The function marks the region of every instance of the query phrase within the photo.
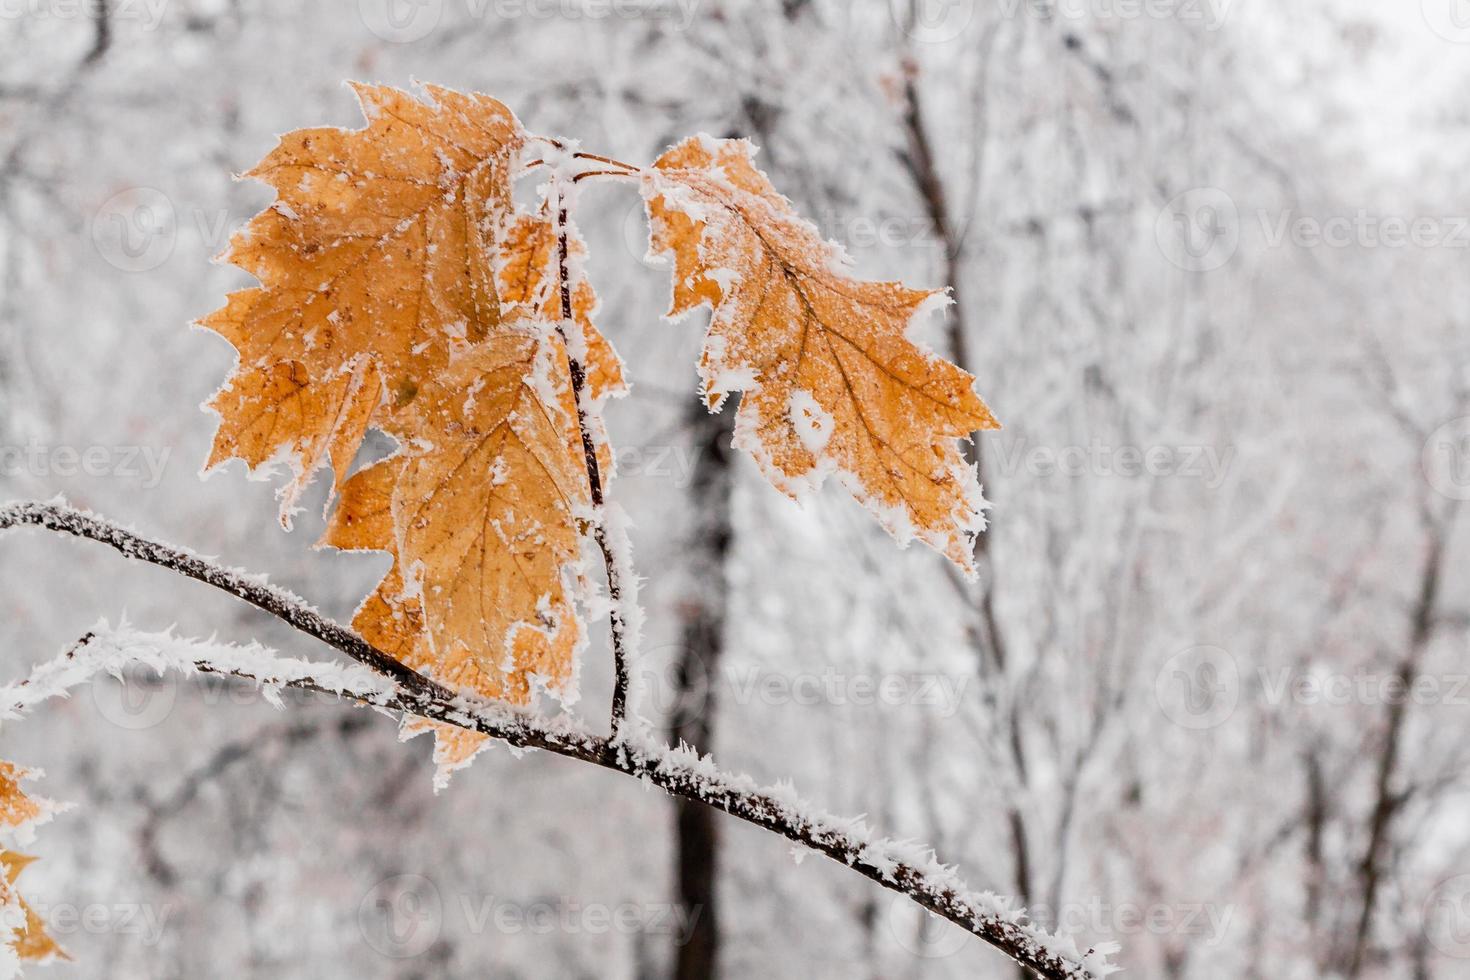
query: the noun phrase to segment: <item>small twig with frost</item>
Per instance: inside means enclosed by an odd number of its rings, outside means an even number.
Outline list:
[[[571,174],[579,156],[634,169],[604,157],[576,152],[559,141],[553,141],[546,160],[552,171],[550,200],[557,246],[556,265],[560,320],[556,328],[565,349],[592,504],[591,531],[603,558],[611,605],[609,611],[614,663],[614,688],[610,708],[612,738],[619,743],[628,733],[629,709],[633,657],[642,623],[636,597],[637,577],[631,566],[630,547],[619,520],[611,528],[597,444],[590,420],[594,415],[585,368],[586,339],[573,311],[569,237],[569,203],[576,181],[590,173]]]
[[[102,621],[58,657],[36,666],[24,680],[0,687],[0,720],[14,718],[30,711],[51,698],[68,696],[68,692],[102,674],[121,678],[123,669],[135,665],[147,666],[161,676],[171,669],[183,674],[206,673],[237,677],[258,684],[272,705],[283,706],[276,692],[282,688],[302,688],[371,703],[393,697],[399,688],[391,679],[357,663],[317,662],[281,657],[259,644],[236,645],[176,637],[172,631],[148,633],[133,630],[125,623],[115,629]]]

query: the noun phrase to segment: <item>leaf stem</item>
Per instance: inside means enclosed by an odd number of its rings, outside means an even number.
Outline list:
[[[630,564],[624,556],[617,556],[607,530],[604,491],[595,438],[591,428],[585,367],[578,356],[581,344],[574,349],[567,332],[574,328],[567,204],[563,175],[557,171],[552,178],[554,225],[557,242],[557,278],[560,300],[560,319],[556,328],[566,351],[593,510],[592,530],[594,539],[602,555],[611,602],[610,625],[614,662],[614,685],[610,712],[613,743],[621,743],[626,732],[631,672],[629,661],[629,618],[624,609],[625,589],[621,571]]]
[[[574,183],[579,182],[585,178],[602,176],[629,179],[638,179],[635,173],[613,170],[591,170],[577,173],[572,179]]]
[[[579,151],[573,154],[575,158],[591,160],[601,163],[620,168],[632,174],[640,173],[642,168],[609,157],[596,154]]]

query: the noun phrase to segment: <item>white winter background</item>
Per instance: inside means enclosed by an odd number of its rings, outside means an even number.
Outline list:
[[[635,393],[610,410],[620,469],[611,494],[630,512],[648,616],[644,664],[653,724],[697,735],[725,763],[934,847],[975,885],[1014,896],[1083,943],[1117,940],[1128,977],[1453,978],[1470,970],[1470,602],[1470,532],[1456,516],[1470,492],[1470,199],[1470,11],[1461,0],[923,0],[709,0],[107,0],[0,0],[0,499],[65,497],[158,536],[269,575],[344,621],[386,566],[382,556],[317,551],[323,485],[290,535],[276,525],[274,487],[231,466],[200,480],[215,421],[198,408],[231,369],[229,345],[187,325],[248,279],[211,259],[270,192],[236,180],[287,129],[361,121],[345,78],[408,85],[414,78],[497,95],[537,132],[578,136],[587,149],[642,163],[687,133],[750,136],[778,187],[851,253],[861,274],[956,288],[959,305],[923,339],[963,358],[1006,428],[979,443],[992,524],[980,584],[963,584],[927,549],[900,550],[835,483],[801,507],[778,495],[697,410],[694,368],[704,317],[667,324],[668,273],[647,263],[637,193],[619,184],[587,186],[580,203],[604,328],[630,365]],[[319,698],[288,697],[285,711],[231,685],[140,674],[99,683],[0,730],[0,756],[47,770],[36,791],[75,806],[40,831],[24,889],[75,961],[34,971],[54,977],[682,977],[689,914],[714,927],[719,977],[928,978],[1015,976],[999,953],[834,864],[719,816],[713,844],[689,834],[662,793],[568,760],[492,749],[435,796],[427,741],[398,742],[389,718]],[[0,538],[0,681],[62,650],[100,619],[330,656],[230,598],[89,544],[18,531]],[[588,652],[578,712],[602,725],[611,676],[601,640]],[[709,907],[678,906],[680,869],[715,873]]]

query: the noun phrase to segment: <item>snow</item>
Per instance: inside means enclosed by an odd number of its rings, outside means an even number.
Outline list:
[[[622,644],[624,661],[629,675],[625,720],[621,734],[634,738],[645,737],[648,731],[648,721],[643,715],[645,673],[641,651],[642,637],[645,624],[643,609],[639,600],[641,581],[634,566],[629,518],[621,506],[608,500],[602,510],[601,519],[603,531],[612,563],[609,573],[618,582],[620,593],[614,605],[623,626]]]
[[[143,665],[162,675],[171,670],[185,675],[203,672],[226,674],[254,681],[272,705],[283,707],[278,691],[293,683],[307,683],[325,692],[367,701],[389,699],[397,689],[392,681],[356,663],[314,662],[281,656],[255,642],[242,645],[221,642],[216,639],[198,640],[176,636],[172,629],[159,632],[138,631],[124,621],[116,628],[101,620],[90,630],[88,641],[36,666],[25,679],[0,687],[0,720],[16,720],[49,699],[69,697],[69,691],[103,673],[121,680],[125,667]]]
[[[716,756],[767,781],[783,772],[836,812],[866,812],[894,838],[934,836],[988,888],[1010,889],[1006,813],[1018,806],[1034,839],[1034,877],[1063,901],[1186,897],[1234,910],[1236,928],[1219,942],[1152,932],[1127,933],[1129,975],[1154,976],[1175,949],[1190,949],[1179,976],[1320,976],[1320,944],[1250,940],[1302,929],[1299,849],[1270,847],[1273,834],[1301,831],[1303,763],[1319,762],[1342,797],[1323,825],[1322,895],[1352,905],[1382,712],[1358,704],[1297,716],[1243,702],[1220,730],[1181,733],[1154,705],[1155,672],[1174,649],[1209,640],[1273,672],[1305,652],[1341,672],[1382,672],[1400,657],[1435,494],[1420,477],[1421,438],[1402,438],[1373,379],[1394,373],[1397,408],[1427,429],[1465,413],[1456,376],[1465,360],[1464,250],[1262,248],[1257,214],[1462,214],[1466,51],[1438,36],[1417,3],[1235,0],[1217,31],[1098,4],[1092,17],[1033,18],[1040,5],[929,4],[971,20],[953,43],[907,37],[883,5],[813,0],[789,23],[779,5],[706,4],[684,31],[639,18],[472,17],[484,4],[397,4],[443,18],[422,43],[384,42],[355,17],[307,3],[280,19],[257,4],[175,4],[152,31],[118,10],[112,50],[83,69],[91,17],[18,16],[1,32],[6,154],[16,157],[0,206],[0,451],[21,441],[174,447],[162,484],[0,474],[0,498],[57,494],[258,569],[345,615],[382,572],[383,556],[307,550],[320,521],[302,513],[296,540],[274,533],[272,492],[237,477],[195,482],[215,421],[192,411],[234,355],[179,328],[246,277],[215,265],[194,216],[227,210],[226,230],[269,202],[263,186],[229,182],[272,147],[274,131],[361,120],[342,77],[405,82],[413,71],[498,95],[546,131],[577,133],[599,152],[642,163],[686,132],[757,133],[773,183],[847,248],[861,276],[936,288],[954,276],[981,389],[1004,411],[1009,432],[984,439],[985,494],[1001,502],[984,591],[959,587],[924,548],[900,552],[837,486],[799,509],[767,488],[743,456],[734,463],[728,588],[718,594],[691,561],[702,519],[692,488],[633,473],[611,491],[631,517],[647,607],[644,715],[661,728],[688,604],[728,599],[725,656],[767,672],[935,670],[979,679],[953,716],[719,699],[711,726]],[[232,872],[242,855],[179,826],[161,848],[201,877],[254,887],[258,911],[242,924],[240,892],[159,885],[145,875],[133,831],[183,768],[243,736],[255,716],[189,701],[191,726],[120,740],[79,690],[70,703],[3,728],[12,753],[47,764],[50,792],[89,805],[42,829],[37,898],[186,902],[191,925],[146,950],[125,938],[90,938],[72,971],[166,976],[216,961],[284,963],[320,977],[376,975],[384,965],[354,924],[363,854],[379,852],[457,896],[485,881],[530,894],[668,895],[674,845],[667,801],[594,767],[494,753],[438,801],[421,778],[392,782],[424,752],[364,740],[365,770],[340,776],[337,753],[301,751],[279,760],[284,782],[312,787],[288,833],[268,804],[243,810],[240,780],[212,780],[189,821],[236,821],[271,871]],[[890,926],[859,918],[872,890],[815,860],[795,873],[781,843],[735,832],[721,840],[721,933],[739,976],[916,975],[934,980],[1007,973],[988,950],[917,962]],[[135,570],[110,554],[29,533],[3,536],[5,682],[104,613],[189,636],[266,640],[256,615],[197,585]],[[696,430],[690,368],[706,316],[661,328],[672,277],[641,274],[618,234],[640,204],[620,182],[597,180],[576,202],[609,332],[645,388],[612,419],[618,443],[685,442]],[[1465,870],[1461,717],[1447,706],[1411,706],[1416,825],[1385,858],[1371,954],[1384,974],[1412,974],[1416,953],[1390,912],[1460,907],[1429,890]],[[621,938],[464,936],[446,921],[444,940],[463,975],[637,972],[644,947]],[[1241,445],[1224,484],[1099,473],[1040,476],[996,446],[1124,445]],[[1240,206],[1244,236],[1233,262],[1207,275],[1183,275],[1160,257],[1154,218],[1177,191],[1224,187]],[[177,248],[149,274],[115,272],[85,231],[98,201],[139,183],[163,190],[180,214]],[[902,82],[918,85],[961,254],[935,243],[906,164]],[[1463,512],[1424,670],[1439,678],[1464,672]],[[586,658],[583,718],[601,733],[609,658]],[[974,621],[983,595],[992,598],[1007,665],[974,672],[989,650]],[[914,328],[944,353],[936,316]],[[716,388],[759,382],[715,372]],[[1088,939],[1124,935],[1105,921]],[[398,805],[372,802],[391,783]]]
[[[824,409],[811,393],[795,388],[790,396],[788,409],[792,424],[803,446],[815,457],[822,458],[834,429],[834,417]]]
[[[938,901],[947,908],[961,910],[978,932],[996,926],[1018,938],[1022,946],[1058,958],[1069,976],[1101,978],[1119,971],[1109,958],[1120,949],[1115,943],[1103,943],[1086,951],[1079,950],[1074,940],[1025,923],[1025,911],[995,892],[970,890],[954,868],[940,863],[931,848],[918,842],[880,837],[864,819],[832,815],[799,796],[788,781],[764,787],[748,774],[723,772],[711,756],[704,756],[685,744],[674,747],[628,741],[624,744],[633,770],[654,772],[663,785],[690,787],[696,796],[730,812],[745,813],[752,809],[823,847],[828,853],[883,880],[902,884],[907,892]]]
[[[1022,923],[1022,914],[995,893],[970,891],[951,867],[940,864],[930,850],[912,842],[879,837],[863,819],[837,817],[810,804],[787,781],[763,788],[750,775],[724,773],[713,760],[684,745],[669,747],[656,744],[639,710],[642,693],[636,685],[630,690],[628,720],[612,743],[622,770],[677,792],[687,793],[756,823],[807,839],[829,854],[879,879],[895,883],[964,919],[978,931],[1002,930],[1029,949],[1041,950],[1062,960],[1076,977],[1108,975],[1110,946],[1080,954],[1073,942]],[[103,673],[120,677],[124,668],[138,663],[158,671],[210,671],[255,680],[279,708],[278,690],[294,681],[372,704],[385,704],[397,691],[391,681],[357,664],[312,662],[280,656],[258,644],[241,645],[181,638],[171,630],[148,633],[99,621],[84,642],[33,669],[26,679],[0,688],[0,720],[15,720],[50,698],[65,697],[71,689]],[[569,715],[551,719],[461,693],[447,706],[441,721],[494,732],[514,743],[540,744],[587,761],[603,758],[597,740]],[[644,626],[624,513],[609,503],[600,517],[623,593],[618,608],[625,622],[625,653],[633,678],[640,677],[640,638]],[[91,532],[104,537],[120,529],[108,521],[68,509],[21,504],[0,508],[0,528],[27,515],[46,517],[63,528],[91,524]],[[245,581],[264,589],[261,579],[211,565],[207,577]],[[123,543],[125,552],[167,548],[147,542]],[[288,593],[276,592],[284,603],[306,611],[305,604]]]

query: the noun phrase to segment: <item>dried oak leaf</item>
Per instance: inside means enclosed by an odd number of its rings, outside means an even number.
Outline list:
[[[408,414],[414,431],[436,434],[406,441],[401,452],[356,474],[346,482],[325,539],[333,547],[386,549],[395,555],[395,567],[357,613],[353,623],[370,642],[442,682],[513,703],[527,703],[537,683],[553,694],[567,697],[577,655],[587,639],[572,599],[581,588],[579,519],[590,513],[591,503],[564,347],[552,325],[524,321],[498,327],[496,334],[456,358],[443,374],[421,391]],[[484,743],[483,736],[447,726],[409,720],[404,734],[434,730],[441,777],[466,763]]]
[[[50,801],[37,799],[27,795],[21,787],[22,782],[39,775],[37,771],[27,769],[7,761],[0,761],[0,836],[7,840],[16,840],[22,842],[29,838],[34,825],[45,822],[57,809]]]
[[[530,320],[554,323],[562,319],[557,270],[557,243],[554,225],[548,215],[519,213],[508,228],[501,244],[497,280],[503,315],[507,321]],[[582,350],[575,351],[585,368],[588,393],[594,402],[627,394],[622,363],[611,345],[592,323],[599,303],[595,291],[581,269],[587,249],[573,226],[567,228],[572,313],[582,339]]]
[[[376,646],[444,682],[493,698],[525,704],[538,677],[551,693],[563,696],[584,638],[568,589],[578,556],[577,511],[591,506],[564,347],[554,329],[560,313],[555,228],[545,215],[518,214],[498,244],[497,280],[503,326],[428,387],[406,415],[419,433],[443,432],[441,442],[408,441],[400,454],[359,472],[345,485],[325,541],[340,548],[388,550],[395,555],[395,567],[355,615],[354,626]],[[572,311],[579,327],[589,394],[595,402],[627,392],[620,359],[591,321],[598,302],[591,284],[572,270]],[[442,779],[471,760],[487,741],[481,734],[420,719],[405,719],[405,738],[428,730],[436,734],[435,761]],[[514,560],[494,567],[487,585],[479,558],[487,547]],[[448,595],[424,597],[424,582],[453,582]],[[586,248],[569,229],[569,253],[578,262]],[[602,473],[611,474],[611,456],[602,452]]]
[[[0,847],[0,906],[0,968],[6,966],[5,957],[13,957],[8,964],[14,968],[16,961],[43,962],[58,958],[70,959],[46,932],[44,924],[16,891],[15,880],[23,868],[34,859]],[[9,843],[26,840],[31,836],[34,826],[47,820],[56,810],[55,804],[28,796],[21,787],[21,782],[40,774],[6,761],[0,761],[0,838]]]
[[[39,963],[72,959],[47,932],[44,923],[37,914],[20,896],[16,890],[15,883],[20,874],[36,858],[7,850],[0,850],[0,919],[0,933],[8,934],[9,938],[3,943],[19,961]]]
[[[208,466],[238,457],[254,468],[284,457],[297,475],[282,492],[282,521],[288,524],[300,492],[330,456],[339,486],[370,424],[397,434],[395,420],[419,390],[447,366],[452,350],[484,339],[501,320],[492,272],[496,238],[511,209],[511,180],[525,134],[511,111],[494,99],[425,86],[432,105],[391,87],[354,85],[368,125],[359,131],[320,127],[290,133],[246,175],[272,185],[278,198],[234,237],[224,258],[258,277],[261,285],[231,294],[225,306],[199,322],[236,346],[240,364],[210,405],[222,418]]]
[[[427,87],[430,104],[391,88],[356,86],[369,125],[360,130],[317,129],[290,134],[249,174],[275,186],[279,199],[234,239],[227,258],[259,277],[261,286],[233,294],[224,308],[202,321],[240,350],[240,367],[211,405],[222,415],[211,464],[236,457],[253,467],[285,457],[297,473],[283,494],[283,521],[313,473],[330,460],[340,501],[323,542],[340,548],[385,550],[394,557],[389,574],[357,612],[353,624],[370,642],[442,682],[508,701],[526,703],[536,688],[567,695],[585,633],[572,601],[581,579],[581,533],[590,495],[559,320],[559,290],[553,296],[555,237],[547,220],[514,213],[510,190],[526,135],[510,111],[494,99]],[[575,342],[586,348],[594,396],[622,390],[622,366],[589,320],[597,302],[588,285],[574,285]],[[399,452],[348,477],[351,463],[369,427],[395,437]],[[446,727],[436,754],[466,760],[481,739]]]
[[[717,410],[729,392],[742,391],[734,443],[753,455],[772,484],[794,497],[818,486],[833,472],[901,543],[917,537],[968,570],[972,568],[973,536],[984,528],[984,503],[973,467],[965,462],[956,440],[1000,425],[973,389],[973,376],[915,343],[908,334],[920,314],[947,301],[942,291],[910,289],[900,283],[861,281],[844,272],[845,256],[796,213],[754,164],[749,142],[694,137],[665,152],[644,175],[643,190],[651,227],[650,251],[671,256],[674,279],[671,318],[707,304],[714,310],[700,366],[707,402]]]
[[[581,531],[576,520],[591,506],[570,385],[556,363],[566,357],[555,332],[527,323],[499,327],[496,334],[460,357],[417,397],[409,415],[420,437],[405,441],[402,452],[349,478],[325,541],[337,547],[382,547],[396,554],[400,583],[386,583],[378,597],[414,611],[368,623],[373,633],[404,644],[401,627],[418,625],[433,657],[435,676],[497,698],[524,702],[532,674],[557,682],[568,677],[581,632],[564,579],[579,560]]]

